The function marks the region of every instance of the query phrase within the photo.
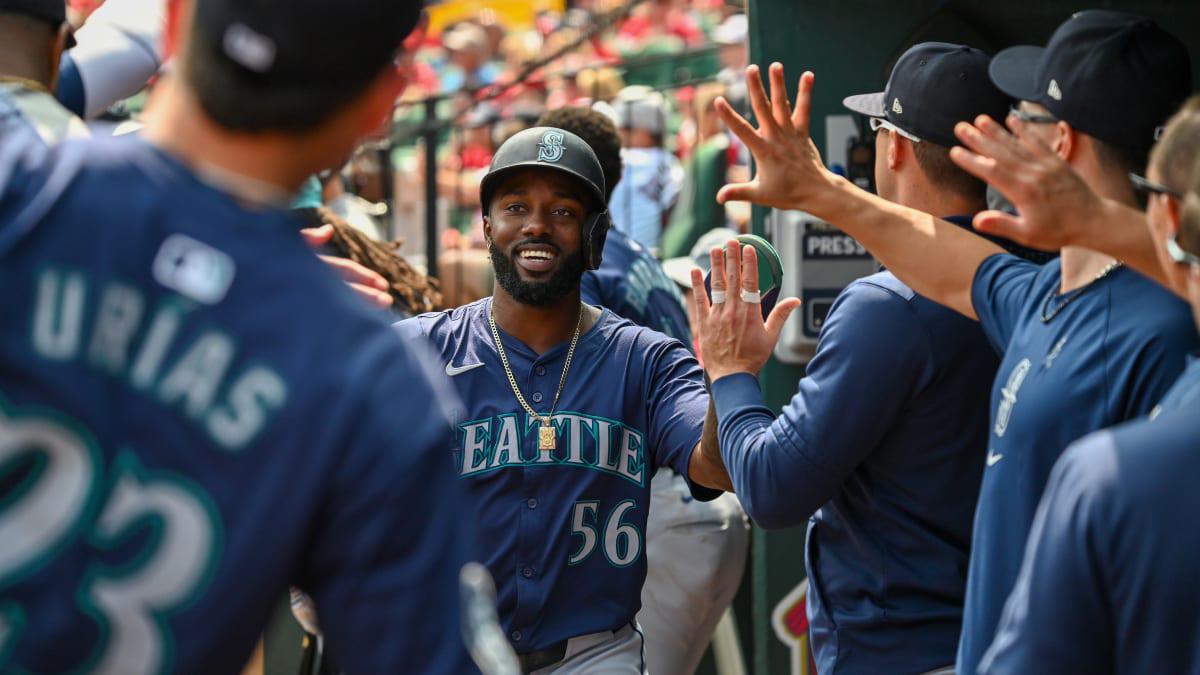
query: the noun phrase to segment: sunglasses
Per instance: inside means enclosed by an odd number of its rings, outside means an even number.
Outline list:
[[[1147,197],[1151,194],[1167,195],[1181,201],[1183,197],[1179,192],[1161,184],[1150,180],[1136,173],[1129,173],[1128,176],[1135,191],[1140,195]]]
[[[1031,113],[1022,109],[1018,106],[1011,106],[1009,114],[1023,122],[1028,123],[1037,123],[1048,124],[1055,123],[1059,121],[1056,117],[1048,114]]]
[[[914,143],[921,142],[920,138],[896,126],[883,118],[871,117],[869,120],[869,125],[872,132],[877,132],[882,128],[894,133],[896,133]]]
[[[1175,263],[1183,265],[1188,265],[1195,269],[1200,270],[1200,256],[1185,250],[1178,242],[1178,233],[1169,236],[1166,240],[1165,245],[1168,255]]]

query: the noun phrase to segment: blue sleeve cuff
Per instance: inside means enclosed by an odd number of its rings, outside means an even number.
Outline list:
[[[718,379],[710,385],[719,423],[723,422],[734,412],[739,409],[749,407],[765,407],[758,380],[755,376],[748,373],[735,373]]]

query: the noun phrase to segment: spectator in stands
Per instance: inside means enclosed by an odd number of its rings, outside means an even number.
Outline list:
[[[613,103],[623,143],[622,155],[624,178],[613,193],[610,206],[614,227],[657,254],[663,229],[676,202],[683,179],[683,170],[677,158],[663,147],[667,121],[667,110],[662,95],[645,87],[626,87]]]

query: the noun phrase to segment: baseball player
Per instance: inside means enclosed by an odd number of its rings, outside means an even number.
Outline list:
[[[3,0],[0,4],[3,64],[39,64],[11,74],[0,92],[0,281],[7,294],[0,335],[0,672],[237,673],[289,581],[311,592],[330,621],[325,637],[341,663],[359,672],[468,672],[472,669],[459,633],[459,570],[474,551],[469,522],[459,511],[460,493],[446,460],[455,399],[414,346],[400,346],[376,313],[361,303],[308,250],[282,200],[309,174],[348,152],[356,137],[387,117],[404,80],[391,65],[395,50],[418,16],[404,3],[303,3],[287,13],[259,3],[223,0],[172,3],[167,34],[183,47],[175,75],[159,85],[144,138],[47,144],[41,123],[13,98],[37,99],[47,108],[56,59],[48,59],[63,20],[62,0]],[[335,50],[340,66],[324,72],[309,66],[310,34],[354,43],[356,49]],[[407,508],[415,499],[430,506],[418,513]]]
[[[1180,518],[1199,507],[1189,476],[1195,476],[1195,444],[1200,435],[1194,412],[1200,400],[1200,361],[1193,354],[1185,371],[1147,418],[1088,436],[1070,447],[1056,463],[1035,519],[1020,575],[1006,605],[1000,628],[979,669],[986,673],[1067,672],[1195,672],[1199,666],[1196,639],[1200,632],[1200,584],[1196,583],[1193,563],[1200,551],[1200,537]],[[1055,188],[1044,206],[1083,205],[1094,217],[1067,227],[1111,246],[1123,230],[1143,234],[1107,250],[1127,260],[1145,259],[1142,248],[1149,245],[1151,260],[1159,250],[1157,277],[1191,302],[1193,315],[1200,327],[1200,220],[1193,204],[1200,195],[1200,175],[1194,169],[1200,138],[1200,98],[1194,96],[1166,127],[1153,152],[1146,177],[1132,176],[1147,198],[1146,212],[1133,220],[1134,210],[1100,201],[1046,148],[1022,135],[1018,143],[985,126],[978,131],[999,143],[972,142],[972,146],[995,157],[994,164],[1042,179]],[[1022,232],[1042,238],[1062,236],[1046,227],[1051,223],[1024,209],[1029,192],[1009,184],[1022,210]]]
[[[978,324],[914,292],[886,270],[851,283],[835,301],[798,392],[777,420],[756,409],[755,417],[770,424],[755,458],[738,457],[733,476],[744,487],[747,512],[764,528],[808,525],[807,557],[810,633],[818,669],[828,673],[855,673],[952,671],[960,630],[973,514],[986,453],[988,392],[999,361]],[[954,123],[983,114],[1004,115],[1011,101],[988,80],[988,56],[975,48],[945,43],[920,43],[901,55],[883,92],[846,98],[846,107],[869,116],[876,135],[876,183],[881,197],[969,226],[971,216],[985,207],[985,184],[953,166],[949,158]],[[756,381],[728,376],[717,381],[722,404],[762,406]],[[898,98],[919,115],[897,115],[883,103]]]
[[[742,577],[748,552],[749,526],[736,496],[727,493],[709,502],[695,501],[683,476],[664,466],[652,478],[650,509],[647,525],[647,575],[642,591],[642,609],[637,618],[646,638],[646,662],[649,673],[665,674],[694,672],[723,613],[733,600]],[[610,229],[605,241],[603,259],[597,269],[584,271],[580,293],[585,303],[609,308],[617,315],[691,345],[690,332],[678,287],[650,252],[618,230]],[[576,134],[592,148],[600,162],[608,195],[621,179],[620,139],[613,123],[602,113],[588,108],[566,107],[545,113],[538,121],[539,126],[553,126]]]
[[[425,314],[396,325],[406,340],[431,340],[466,408],[457,423],[458,447],[453,459],[481,534],[484,561],[496,580],[500,620],[527,673],[644,673],[643,641],[634,621],[646,568],[646,521],[651,479],[658,467],[669,466],[688,480],[695,499],[710,500],[729,484],[716,458],[715,429],[705,418],[709,404],[700,367],[682,343],[581,302],[579,284],[584,270],[600,267],[608,225],[603,172],[591,148],[574,134],[552,127],[535,127],[516,134],[499,148],[480,188],[486,236],[496,276],[493,296],[447,312]]]
[[[853,235],[913,290],[980,322],[991,343],[1004,354],[992,392],[989,449],[973,530],[970,566],[957,672],[972,672],[993,637],[1003,603],[1014,583],[1036,506],[1052,465],[1066,445],[1089,432],[1147,413],[1183,368],[1185,355],[1198,344],[1187,308],[1163,289],[1104,255],[1082,249],[1066,248],[1060,260],[1040,266],[1005,253],[1000,247],[939,219],[883,201],[826,172],[807,134],[813,75],[802,76],[795,109],[785,99],[782,65],[771,68],[772,97],[766,95],[756,69],[750,70],[752,100],[761,128],[757,130],[724,104],[720,113],[756,155],[757,176],[753,183],[726,186],[718,197],[808,211]],[[1057,29],[1046,50],[1031,48],[997,54],[988,71],[999,88],[1022,101],[1021,114],[1036,122],[1052,146],[1102,195],[1132,203],[1125,173],[1143,161],[1158,128],[1191,88],[1186,48],[1150,20],[1118,12],[1090,11],[1077,14]],[[722,446],[736,484],[742,461],[755,461],[765,425],[749,398],[723,396],[722,390],[747,390],[747,375],[738,374],[760,347],[754,323],[735,328],[721,312],[701,341],[721,422]],[[1122,107],[1108,105],[1114,92],[1122,97]],[[723,386],[717,379],[726,374],[733,378]],[[1147,58],[1128,58],[1129,49]]]

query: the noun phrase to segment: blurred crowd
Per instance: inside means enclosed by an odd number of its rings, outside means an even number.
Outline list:
[[[685,258],[703,234],[719,227],[746,232],[751,212],[746,204],[717,205],[715,195],[720,186],[749,178],[749,154],[718,118],[713,103],[722,96],[738,110],[748,109],[743,73],[748,61],[748,23],[743,0],[540,0],[531,6],[461,1],[430,4],[418,28],[408,39],[396,62],[410,82],[395,110],[392,126],[357,150],[340,168],[320,175],[320,202],[369,240],[391,246],[419,272],[436,272],[443,290],[440,306],[456,306],[488,295],[492,282],[481,227],[479,183],[497,147],[518,131],[535,125],[544,112],[569,107],[594,108],[614,120],[622,135],[623,180],[614,193],[611,208],[614,225],[661,259]],[[118,123],[138,115],[145,92],[121,102],[99,118]],[[72,0],[67,14],[78,30],[104,0]],[[427,208],[435,209],[437,261],[428,261]],[[436,203],[427,204],[427,176],[436,179]],[[427,168],[428,143],[434,143],[435,169]]]
[[[397,109],[393,137],[363,147],[341,172],[328,175],[324,195],[331,208],[375,239],[402,238],[404,256],[426,270],[426,141],[435,137],[439,266],[449,307],[473,300],[490,293],[491,281],[482,236],[478,186],[496,148],[514,133],[534,125],[543,112],[564,107],[592,107],[610,116],[622,132],[625,179],[612,199],[614,225],[663,258],[685,256],[702,233],[717,227],[746,228],[749,208],[717,206],[714,193],[722,184],[748,176],[748,155],[717,117],[713,105],[719,95],[742,107],[746,99],[740,75],[747,63],[747,18],[739,2],[716,0],[645,0],[630,7],[607,1],[580,1],[564,11],[541,10],[527,26],[487,9],[435,28],[428,20],[409,41],[414,48],[401,57],[413,80]]]

